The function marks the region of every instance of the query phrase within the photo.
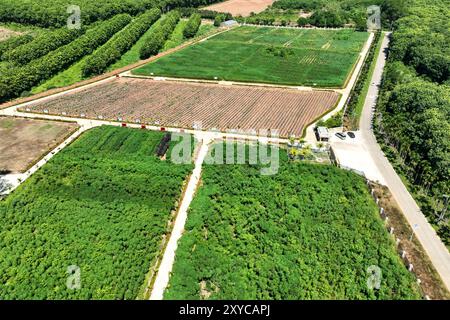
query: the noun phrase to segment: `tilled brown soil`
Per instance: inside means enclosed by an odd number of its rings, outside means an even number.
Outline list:
[[[292,89],[266,88],[243,86],[155,81],[147,79],[119,78],[99,85],[32,105],[27,107],[33,112],[72,116],[73,117],[99,118],[111,120],[144,123],[192,129],[195,124],[201,124],[203,129],[226,131],[231,129],[240,130],[278,130],[282,138],[292,135],[301,136],[306,126],[335,106],[339,98],[339,94],[331,91],[303,91]]]
[[[205,8],[207,10],[211,10],[220,12],[224,12],[231,13],[234,17],[239,15],[244,16],[249,16],[251,12],[258,13],[264,11],[267,7],[273,4],[276,0],[229,0],[220,3],[214,4]]]
[[[35,163],[43,156],[49,152],[59,144],[67,137],[79,127],[72,123],[16,118],[10,117],[0,117],[0,170],[9,171],[15,173],[24,172]]]

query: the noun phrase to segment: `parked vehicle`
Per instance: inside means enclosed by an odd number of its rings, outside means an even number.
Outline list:
[[[345,140],[347,136],[346,133],[342,133],[338,132],[340,133],[336,133],[336,136],[342,140]]]
[[[355,137],[355,133],[353,132],[347,132],[347,134],[350,138],[354,139]]]

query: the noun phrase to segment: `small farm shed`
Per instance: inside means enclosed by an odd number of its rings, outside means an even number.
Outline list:
[[[238,22],[234,20],[228,20],[226,21],[222,23],[221,22],[221,27],[229,27],[227,28],[232,27],[238,25]]]
[[[326,142],[329,141],[330,137],[330,135],[328,129],[329,128],[323,127],[317,127],[316,132],[317,139],[318,141],[322,141]]]

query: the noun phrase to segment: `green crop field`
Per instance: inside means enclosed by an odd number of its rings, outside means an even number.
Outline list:
[[[167,160],[158,159],[154,153],[164,134],[142,130],[111,127],[101,127],[87,132],[71,145],[58,154],[47,164],[0,204],[0,300],[6,299],[136,299],[142,292],[146,277],[160,250],[162,238],[168,231],[168,222],[180,196],[183,183],[192,169],[192,165],[176,165]],[[81,285],[80,290],[70,290],[65,286],[69,278],[68,267],[73,265],[80,267]]]
[[[203,79],[213,79],[217,78],[222,80],[279,84],[296,85],[308,85],[322,87],[344,87],[347,78],[358,58],[359,53],[368,37],[368,33],[349,30],[332,31],[328,30],[312,30],[251,27],[238,27],[160,59],[154,62],[133,71],[134,74]]]
[[[169,286],[165,293],[166,299],[339,299],[420,299],[420,294],[413,275],[407,271],[395,249],[393,240],[388,234],[378,214],[378,210],[368,191],[363,178],[332,166],[302,163],[289,163],[285,153],[281,154],[279,174],[262,177],[258,166],[244,165],[205,165],[202,177],[202,184],[191,206],[185,232],[180,241]],[[372,275],[367,271],[370,266],[378,266],[381,271],[379,290],[367,288],[367,279]]]

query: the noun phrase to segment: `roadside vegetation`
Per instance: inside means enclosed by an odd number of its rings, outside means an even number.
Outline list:
[[[344,116],[343,119],[343,123],[344,129],[350,131],[359,129],[359,123],[364,104],[370,84],[377,59],[383,36],[380,32],[376,32],[375,36],[370,48],[366,59],[360,72],[358,79],[355,84],[346,103]]]
[[[180,241],[170,283],[165,295],[165,299],[294,299],[420,299],[420,293],[413,275],[405,268],[395,250],[393,239],[388,234],[378,212],[378,208],[369,193],[364,180],[355,174],[330,166],[287,161],[287,153],[282,151],[279,172],[272,176],[260,176],[261,165],[204,165],[201,185],[191,205],[185,232]],[[380,290],[372,290],[367,287],[368,269],[372,265],[380,267],[382,273]]]
[[[395,23],[387,67],[384,76],[378,106],[378,114],[375,119],[375,128],[378,140],[397,171],[404,177],[409,189],[425,214],[429,219],[446,245],[450,248],[450,226],[448,215],[442,220],[438,220],[445,207],[444,195],[450,195],[450,53],[448,45],[450,36],[445,27],[450,19],[448,4],[444,1],[433,1],[413,0],[403,8],[404,16]]]
[[[112,127],[100,127],[87,132],[75,142],[58,154],[0,204],[0,299],[136,299],[142,292],[147,274],[160,253],[163,238],[170,230],[169,224],[180,197],[183,183],[192,169],[192,165],[173,164],[168,156],[165,161],[156,156],[156,152],[165,134],[143,130]],[[70,290],[66,285],[70,275],[68,266],[80,267],[81,285],[80,290]]]

